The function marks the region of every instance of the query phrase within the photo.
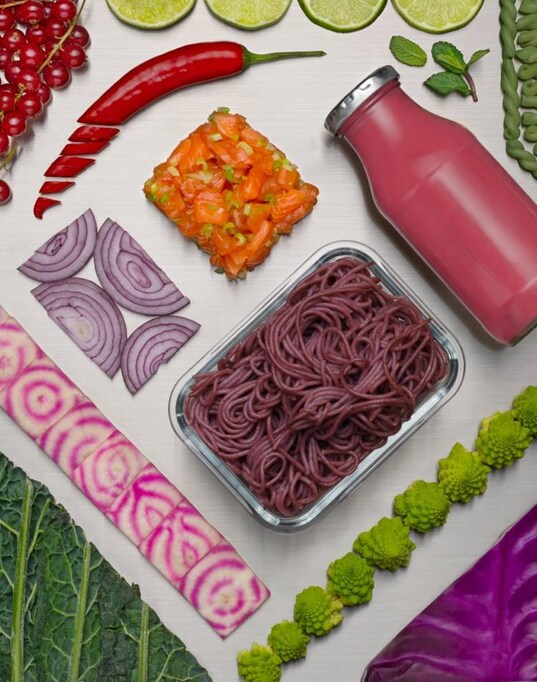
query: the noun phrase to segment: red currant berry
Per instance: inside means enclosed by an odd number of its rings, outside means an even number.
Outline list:
[[[23,112],[14,110],[4,114],[2,121],[2,129],[5,134],[11,137],[16,137],[24,133],[26,129],[26,117]]]
[[[76,25],[70,35],[70,40],[80,45],[85,48],[89,47],[90,41],[90,37],[88,31],[84,27],[80,25]]]
[[[5,132],[0,131],[0,156],[2,156],[6,154],[9,149],[10,145],[9,137],[4,133]]]
[[[8,184],[4,180],[0,180],[0,205],[6,204],[11,198],[11,190]]]
[[[16,94],[15,88],[11,85],[2,85],[0,88],[0,111],[4,112],[9,111],[15,108]]]
[[[4,48],[0,47],[0,70],[4,70],[7,65],[11,60],[12,58],[12,53]]]
[[[37,93],[40,99],[44,106],[45,106],[50,102],[52,98],[52,94],[50,88],[46,83],[42,81],[38,90]]]
[[[16,104],[16,109],[24,114],[25,117],[30,118],[35,118],[39,116],[43,109],[43,104],[37,93],[28,92],[30,93],[23,94],[18,100]]]
[[[26,30],[26,38],[29,43],[42,46],[47,40],[47,36],[43,24],[39,24],[34,26],[29,26]]]
[[[5,74],[6,80],[10,83],[14,84],[19,75],[22,70],[22,66],[19,61],[10,61],[5,68]]]
[[[20,50],[19,59],[23,67],[38,69],[45,60],[46,56],[43,50],[38,45],[29,43]]]
[[[10,8],[0,8],[0,31],[4,32],[7,31],[13,27],[15,23],[15,18],[13,13]]]
[[[19,74],[13,83],[18,86],[21,91],[26,92],[36,92],[38,89],[41,82],[41,79],[38,73],[34,69],[26,68],[22,68]]]
[[[66,31],[66,27],[65,23],[56,19],[52,18],[46,22],[45,29],[46,33],[49,38],[53,38],[58,39],[64,35]]]
[[[75,3],[70,0],[55,0],[52,4],[51,11],[51,15],[55,18],[60,20],[69,22],[73,20],[77,13],[77,7]]]
[[[60,53],[60,57],[63,63],[68,67],[75,70],[80,68],[86,63],[86,53],[83,47],[75,43],[71,43],[63,48]]]
[[[2,40],[2,47],[3,47],[12,53],[18,52],[26,43],[26,39],[24,33],[20,30],[16,28],[12,28],[4,33]]]
[[[43,73],[46,84],[53,89],[61,89],[67,86],[71,79],[71,71],[61,62],[50,62],[45,68]]]
[[[30,25],[40,23],[44,18],[44,11],[43,4],[37,0],[26,0],[24,3],[16,8],[15,15],[18,22],[23,25]]]

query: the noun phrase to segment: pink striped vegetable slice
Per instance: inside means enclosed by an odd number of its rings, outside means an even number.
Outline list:
[[[48,358],[36,360],[30,364],[10,383],[0,393],[0,407],[34,440],[43,433],[79,402],[83,401],[83,395],[58,367]]]
[[[115,431],[102,445],[85,459],[81,463],[74,471],[72,477],[73,482],[79,487],[93,504],[102,511],[106,511],[148,462],[142,454],[122,433]]]
[[[70,478],[72,478],[74,470],[115,431],[115,427],[110,423],[91,401],[85,400],[73,408],[38,438],[38,444]]]
[[[31,338],[13,318],[6,317],[0,323],[0,391],[8,384],[16,379],[30,363],[39,357],[43,357],[43,353]],[[0,311],[0,319],[3,313],[7,314],[2,308]]]
[[[215,546],[223,539],[216,529],[207,522],[201,515],[187,500],[183,500],[151,533],[141,544],[139,548],[142,553],[174,586],[178,587],[182,577],[194,566]]]
[[[126,490],[115,500],[106,515],[130,540],[138,546],[149,534],[153,529],[161,523],[184,498],[168,479],[161,474],[152,464],[148,464],[141,471]]]
[[[270,595],[269,591],[227,541],[224,540],[216,546],[184,577],[179,586],[179,591],[209,623],[222,638],[227,637],[258,609]]]

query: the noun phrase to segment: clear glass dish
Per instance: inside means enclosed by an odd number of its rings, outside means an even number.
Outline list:
[[[169,408],[171,423],[178,436],[219,479],[249,512],[264,525],[276,531],[291,532],[303,529],[321,518],[352,492],[382,463],[456,393],[462,382],[464,374],[464,355],[458,341],[376,252],[364,245],[353,241],[338,241],[326,245],[314,253],[289,277],[185,374],[176,384],[170,397]],[[435,338],[443,348],[448,358],[448,370],[444,379],[438,383],[434,392],[422,396],[411,418],[402,424],[400,430],[389,438],[385,444],[365,456],[354,472],[326,491],[314,502],[293,517],[282,517],[264,507],[246,485],[204,442],[195,430],[189,425],[184,412],[185,402],[197,374],[213,370],[219,361],[235,344],[243,339],[284,303],[290,290],[301,280],[325,264],[336,259],[349,256],[370,264],[369,270],[378,277],[386,290],[395,295],[403,295],[416,305],[423,316],[431,320],[430,325]]]

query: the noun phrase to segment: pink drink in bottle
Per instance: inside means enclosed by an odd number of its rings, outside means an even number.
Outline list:
[[[325,126],[333,134],[344,138],[358,155],[366,170],[374,200],[379,210],[398,230],[490,334],[502,344],[514,344],[537,324],[537,206],[467,129],[456,123],[437,116],[422,108],[400,89],[397,72],[389,65],[376,71],[363,81],[336,106],[326,119]]]

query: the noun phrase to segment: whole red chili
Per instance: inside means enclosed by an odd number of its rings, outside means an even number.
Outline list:
[[[116,82],[77,120],[81,123],[92,127],[82,127],[69,138],[73,141],[93,141],[108,139],[107,129],[98,127],[120,125],[154,101],[183,87],[239,74],[250,66],[258,63],[290,58],[320,56],[326,54],[321,51],[295,52],[279,52],[260,55],[249,52],[244,46],[233,42],[222,41],[191,44],[180,47],[150,59],[135,67]],[[34,211],[37,217],[43,217],[43,204],[38,212]],[[72,173],[64,176],[72,178]],[[57,169],[53,163],[55,174]]]

